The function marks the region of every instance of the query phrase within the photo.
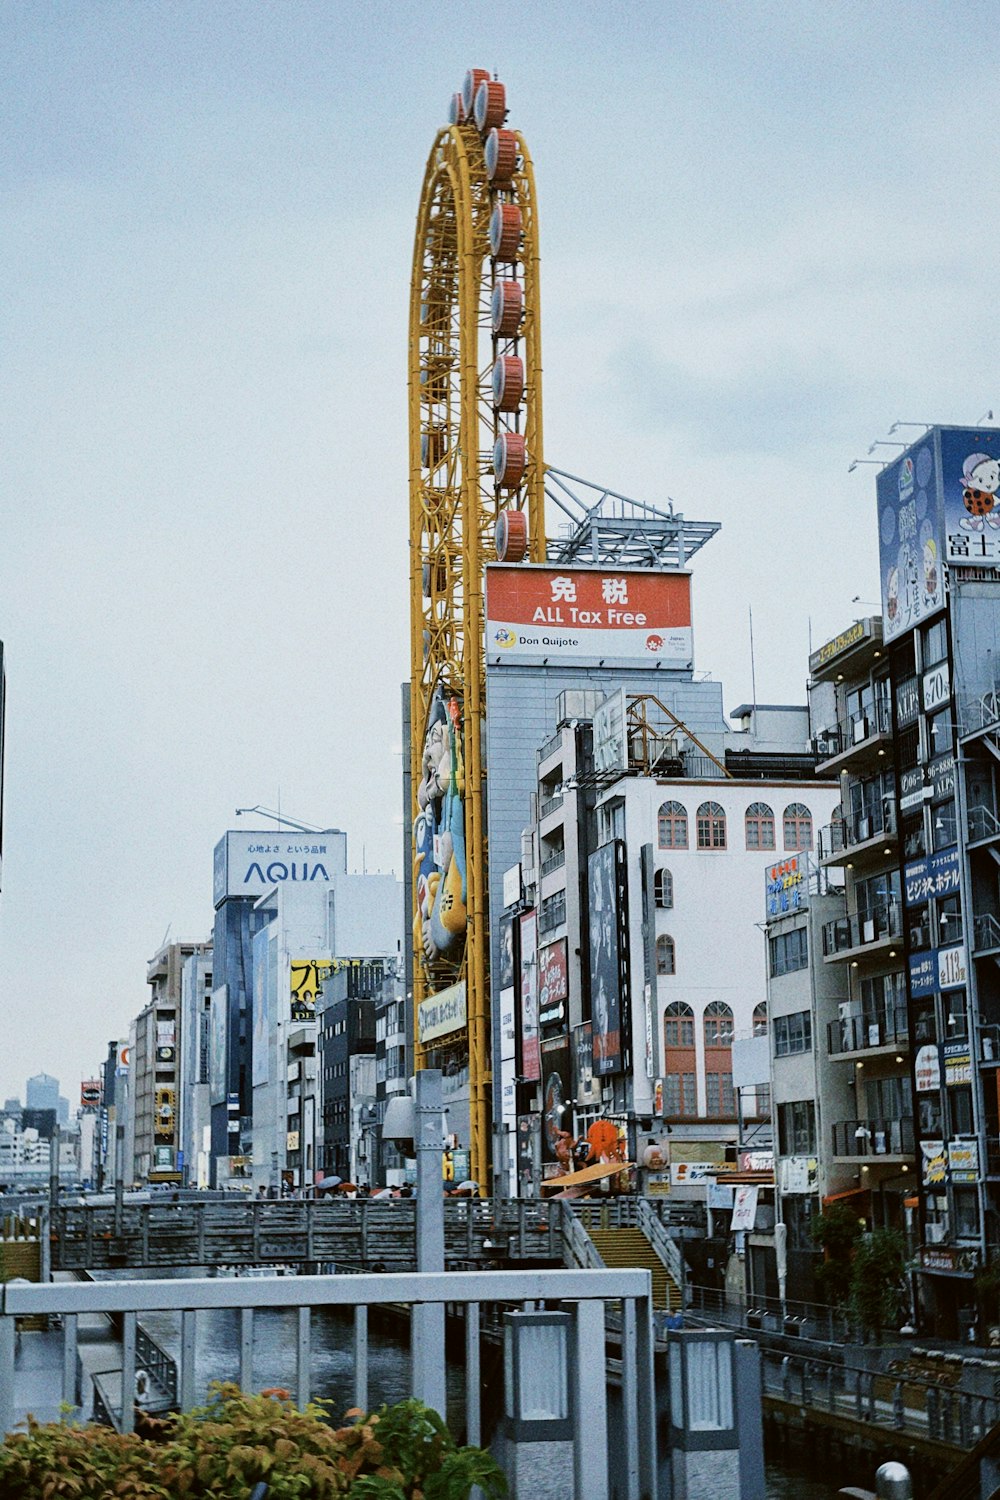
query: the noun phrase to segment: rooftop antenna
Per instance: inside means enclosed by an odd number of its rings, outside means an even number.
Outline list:
[[[752,614],[752,607],[748,605],[750,650],[752,700],[752,711],[751,722],[753,735],[756,736],[757,725],[756,720],[757,698],[755,671],[755,659]]]
[[[977,421],[977,425],[981,425],[984,421],[992,421],[994,418],[994,414],[992,409],[988,409]]]

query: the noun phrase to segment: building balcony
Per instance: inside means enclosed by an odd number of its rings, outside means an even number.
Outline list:
[[[557,731],[537,752],[536,756],[537,764],[541,765],[562,749],[562,731]]]
[[[907,1011],[903,1008],[897,1012],[884,1016],[861,1015],[830,1022],[828,1026],[828,1054],[841,1060],[853,1060],[875,1055],[901,1054],[905,1057],[909,1045]]]
[[[812,742],[817,756],[817,775],[827,776],[844,770],[875,764],[889,753],[892,734],[891,711],[886,703],[868,712],[855,715],[820,733]]]
[[[832,1128],[833,1154],[835,1159],[845,1161],[864,1160],[870,1163],[895,1164],[912,1161],[915,1151],[914,1124],[911,1116],[894,1119],[871,1119],[849,1120],[835,1123]]]
[[[821,864],[831,866],[868,863],[876,864],[897,850],[897,827],[895,810],[892,803],[887,801],[877,813],[864,816],[851,816],[834,820],[819,832],[819,856]]]
[[[901,941],[903,924],[901,906],[897,903],[888,903],[876,907],[867,913],[855,914],[828,922],[823,929],[823,954],[826,963],[884,957],[893,944]]]
[[[561,793],[557,793],[542,800],[539,807],[539,821],[543,820],[550,815],[561,809],[563,805],[563,797]]]
[[[566,859],[565,850],[562,849],[557,851],[552,852],[542,859],[540,866],[540,874],[544,877],[563,867]]]

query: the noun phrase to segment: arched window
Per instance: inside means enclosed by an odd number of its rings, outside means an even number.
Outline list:
[[[765,803],[755,802],[748,807],[745,816],[745,841],[747,850],[774,850],[776,846],[775,839],[775,823],[773,809]]]
[[[732,1078],[732,1064],[733,1014],[730,1006],[724,1002],[714,1000],[706,1006],[703,1016],[705,1056],[706,1108],[708,1116],[729,1118],[736,1114]]]
[[[692,1007],[684,1002],[673,1002],[666,1007],[664,1019],[664,1043],[666,1049],[677,1047],[694,1047],[694,1015]]]
[[[698,849],[725,849],[727,844],[726,833],[726,815],[721,805],[715,802],[706,802],[699,806],[696,817],[697,845]]]
[[[656,968],[658,976],[667,976],[676,974],[675,944],[671,936],[663,934],[656,939]]]
[[[660,849],[686,849],[688,845],[688,822],[686,808],[678,801],[668,801],[661,805],[658,815],[658,840]]]
[[[673,907],[673,879],[671,871],[665,868],[656,869],[654,876],[654,904],[661,909],[669,909]]]
[[[766,1002],[762,1001],[755,1006],[752,1018],[752,1034],[754,1037],[768,1035],[768,1015]]]
[[[691,1006],[683,1002],[674,1002],[667,1007],[664,1018],[664,1112],[668,1117],[687,1117],[697,1115],[696,1074],[696,1060],[694,1042],[694,1014]]]
[[[785,851],[810,850],[813,846],[813,821],[811,812],[806,805],[798,802],[785,807],[783,818],[783,841]]]

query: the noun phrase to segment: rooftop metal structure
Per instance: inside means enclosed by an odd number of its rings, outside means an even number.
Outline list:
[[[612,489],[547,465],[545,471],[545,496],[566,518],[561,527],[563,535],[552,535],[548,524],[547,560],[561,564],[584,563],[617,567],[686,568],[691,558],[721,529],[721,522],[689,520],[668,499],[667,509],[620,494]]]

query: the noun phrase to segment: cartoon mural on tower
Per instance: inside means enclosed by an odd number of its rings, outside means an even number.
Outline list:
[[[457,966],[463,955],[467,918],[467,892],[464,807],[465,780],[462,746],[462,705],[457,697],[438,691],[432,699],[425,734],[417,796],[418,811],[413,828],[414,926],[415,947],[422,950],[429,968],[443,963]]]

